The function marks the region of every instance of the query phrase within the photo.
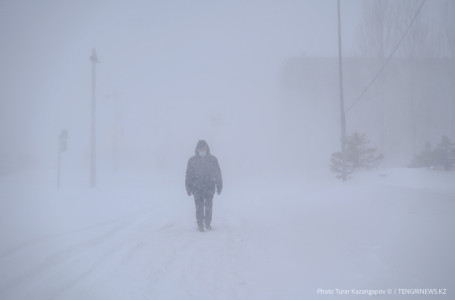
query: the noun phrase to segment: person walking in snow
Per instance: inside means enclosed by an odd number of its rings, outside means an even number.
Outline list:
[[[209,147],[206,141],[200,140],[197,144],[194,156],[189,159],[186,172],[186,177],[185,181],[187,194],[190,196],[193,194],[196,208],[196,220],[199,231],[204,232],[204,224],[206,230],[211,230],[213,198],[216,189],[217,194],[220,195],[223,186],[221,172],[217,158],[210,153]]]

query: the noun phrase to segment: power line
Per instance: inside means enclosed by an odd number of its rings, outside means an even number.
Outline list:
[[[359,102],[366,93],[370,87],[371,87],[382,72],[400,46],[415,21],[421,10],[426,0],[422,0],[422,1],[413,18],[407,27],[404,33],[392,51],[378,71],[369,83],[360,94],[356,99],[348,108],[346,111],[346,114]]]

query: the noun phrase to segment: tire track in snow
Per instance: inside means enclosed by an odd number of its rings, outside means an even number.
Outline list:
[[[70,259],[75,256],[100,244],[118,234],[121,230],[126,228],[131,221],[128,222],[124,221],[104,234],[78,244],[69,246],[65,249],[58,251],[31,269],[23,274],[11,280],[0,287],[0,295],[4,295],[10,293],[16,287],[27,283],[46,272],[48,270],[55,267],[61,263]]]
[[[89,294],[94,291],[91,287],[98,288],[95,283],[102,277],[102,272],[106,273],[106,268],[102,267],[113,268],[118,272],[120,270],[123,278],[127,272],[126,267],[131,265],[132,260],[139,254],[140,250],[144,250],[143,247],[155,243],[155,238],[161,234],[166,234],[164,233],[175,225],[167,223],[159,228],[151,228],[155,222],[151,221],[143,224],[137,229],[135,234],[119,241],[110,247],[108,251],[103,253],[98,260],[87,269],[55,292],[52,293],[51,297],[45,299],[62,299],[62,295],[68,296],[63,298],[68,300],[69,291],[80,285],[79,290],[71,299],[82,299],[86,298],[86,294]],[[170,257],[165,265],[170,264],[174,257]],[[144,276],[140,279],[150,280],[150,276]],[[152,240],[148,242],[143,242],[147,237]],[[119,253],[124,253],[120,256],[114,256]],[[97,270],[101,273],[96,274]],[[84,282],[86,287],[83,288]],[[162,272],[166,272],[165,268]],[[129,293],[134,292],[130,290]]]
[[[173,249],[167,255],[161,264],[155,267],[153,263],[146,264],[146,269],[153,269],[153,271],[149,271],[145,278],[148,282],[152,282],[154,284],[158,283],[163,277],[163,276],[169,272],[169,268],[175,263],[176,259],[182,251],[186,251],[186,250],[193,242],[193,235],[189,235],[180,243],[176,246],[174,245]],[[151,244],[156,245],[152,242],[148,244]],[[143,248],[147,247],[147,243]],[[166,234],[169,236],[169,233],[165,233]]]
[[[122,251],[125,253],[122,258],[118,259],[117,268],[122,270],[122,275],[129,279],[136,278],[132,280],[141,286],[138,290],[130,292],[145,291],[137,297],[147,299],[153,299],[154,287],[165,278],[172,268],[172,266],[181,252],[188,248],[193,242],[194,237],[201,233],[184,228],[172,223],[167,223],[158,228],[154,228],[149,224],[144,224],[140,233],[134,234],[136,235],[129,240],[136,241],[128,250]],[[133,268],[131,273],[129,268]]]
[[[41,242],[47,241],[52,239],[57,238],[71,234],[92,230],[92,229],[119,222],[118,220],[113,220],[86,226],[72,230],[67,231],[53,234],[39,236],[20,243],[14,246],[9,247],[0,253],[0,261],[10,256],[11,255],[30,247]]]
[[[49,296],[49,300],[57,299],[62,299],[62,295],[66,292],[69,291],[76,286],[87,279],[91,275],[96,271],[99,270],[102,265],[110,260],[114,254],[119,252],[126,251],[120,247],[129,242],[124,240],[121,244],[117,244],[112,247],[106,252],[100,255],[99,254],[100,258],[95,261],[89,268],[78,275],[74,278],[71,278],[71,280],[58,289],[53,291],[51,295]]]
[[[144,295],[148,299],[156,299],[160,298],[160,294],[157,295],[160,289],[168,283],[171,282],[177,286],[183,286],[179,283],[175,283],[172,277],[170,280],[169,277],[175,276],[176,265],[178,270],[178,266],[181,265],[181,261],[182,253],[188,253],[194,245],[194,239],[195,235],[201,233],[195,232],[191,235],[190,235],[184,240],[175,247],[170,254],[163,259],[158,265],[153,262],[149,263],[145,266],[148,270],[144,279],[148,282]]]
[[[148,299],[157,299],[165,295],[169,298],[199,299],[204,297],[214,299],[240,299],[240,288],[245,285],[245,281],[241,278],[241,273],[238,269],[235,259],[240,248],[237,248],[243,239],[242,233],[236,232],[233,225],[229,224],[225,227],[215,228],[212,232],[200,233],[195,231],[184,240],[175,244],[176,236],[169,233],[165,240],[161,240],[161,242],[174,245],[172,253],[164,256],[160,262],[152,261],[144,267],[151,269],[143,279],[149,281],[144,291],[144,297]],[[143,245],[144,249],[151,248],[149,252],[153,255],[154,245]]]
[[[99,258],[88,268],[77,276],[72,279],[57,290],[53,292],[51,296],[47,299],[61,299],[63,294],[69,291],[81,283],[81,282],[88,281],[87,279],[97,271],[102,269],[101,266],[106,265],[110,267],[114,266],[117,268],[122,265],[122,262],[125,263],[125,257],[129,257],[134,250],[142,243],[143,237],[149,233],[151,225],[151,222],[147,222],[137,229],[138,232],[132,236],[128,235],[127,237],[120,240],[110,247],[108,251],[103,252],[102,254],[98,254]],[[126,253],[114,263],[112,263],[113,257],[120,252]],[[157,230],[160,231],[172,227],[172,224],[165,224]],[[139,242],[135,244],[131,242],[139,240]],[[80,294],[85,293],[85,289],[79,293]]]

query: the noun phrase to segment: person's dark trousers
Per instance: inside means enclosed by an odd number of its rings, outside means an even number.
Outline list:
[[[196,209],[196,216],[197,224],[199,228],[203,228],[204,223],[206,227],[210,226],[212,219],[212,214],[213,198],[214,194],[210,193],[198,192],[199,193],[194,193],[194,197]]]

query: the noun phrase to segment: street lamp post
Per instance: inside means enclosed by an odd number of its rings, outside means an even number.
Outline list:
[[[66,152],[67,148],[68,131],[66,130],[62,130],[59,137],[58,156],[58,160],[57,179],[57,188],[60,188],[61,168],[61,156],[63,152]]]
[[[96,64],[99,62],[96,53],[95,49],[93,49],[92,54],[90,58],[92,65],[92,98],[91,121],[91,150],[90,171],[90,187],[95,189],[96,185]]]

